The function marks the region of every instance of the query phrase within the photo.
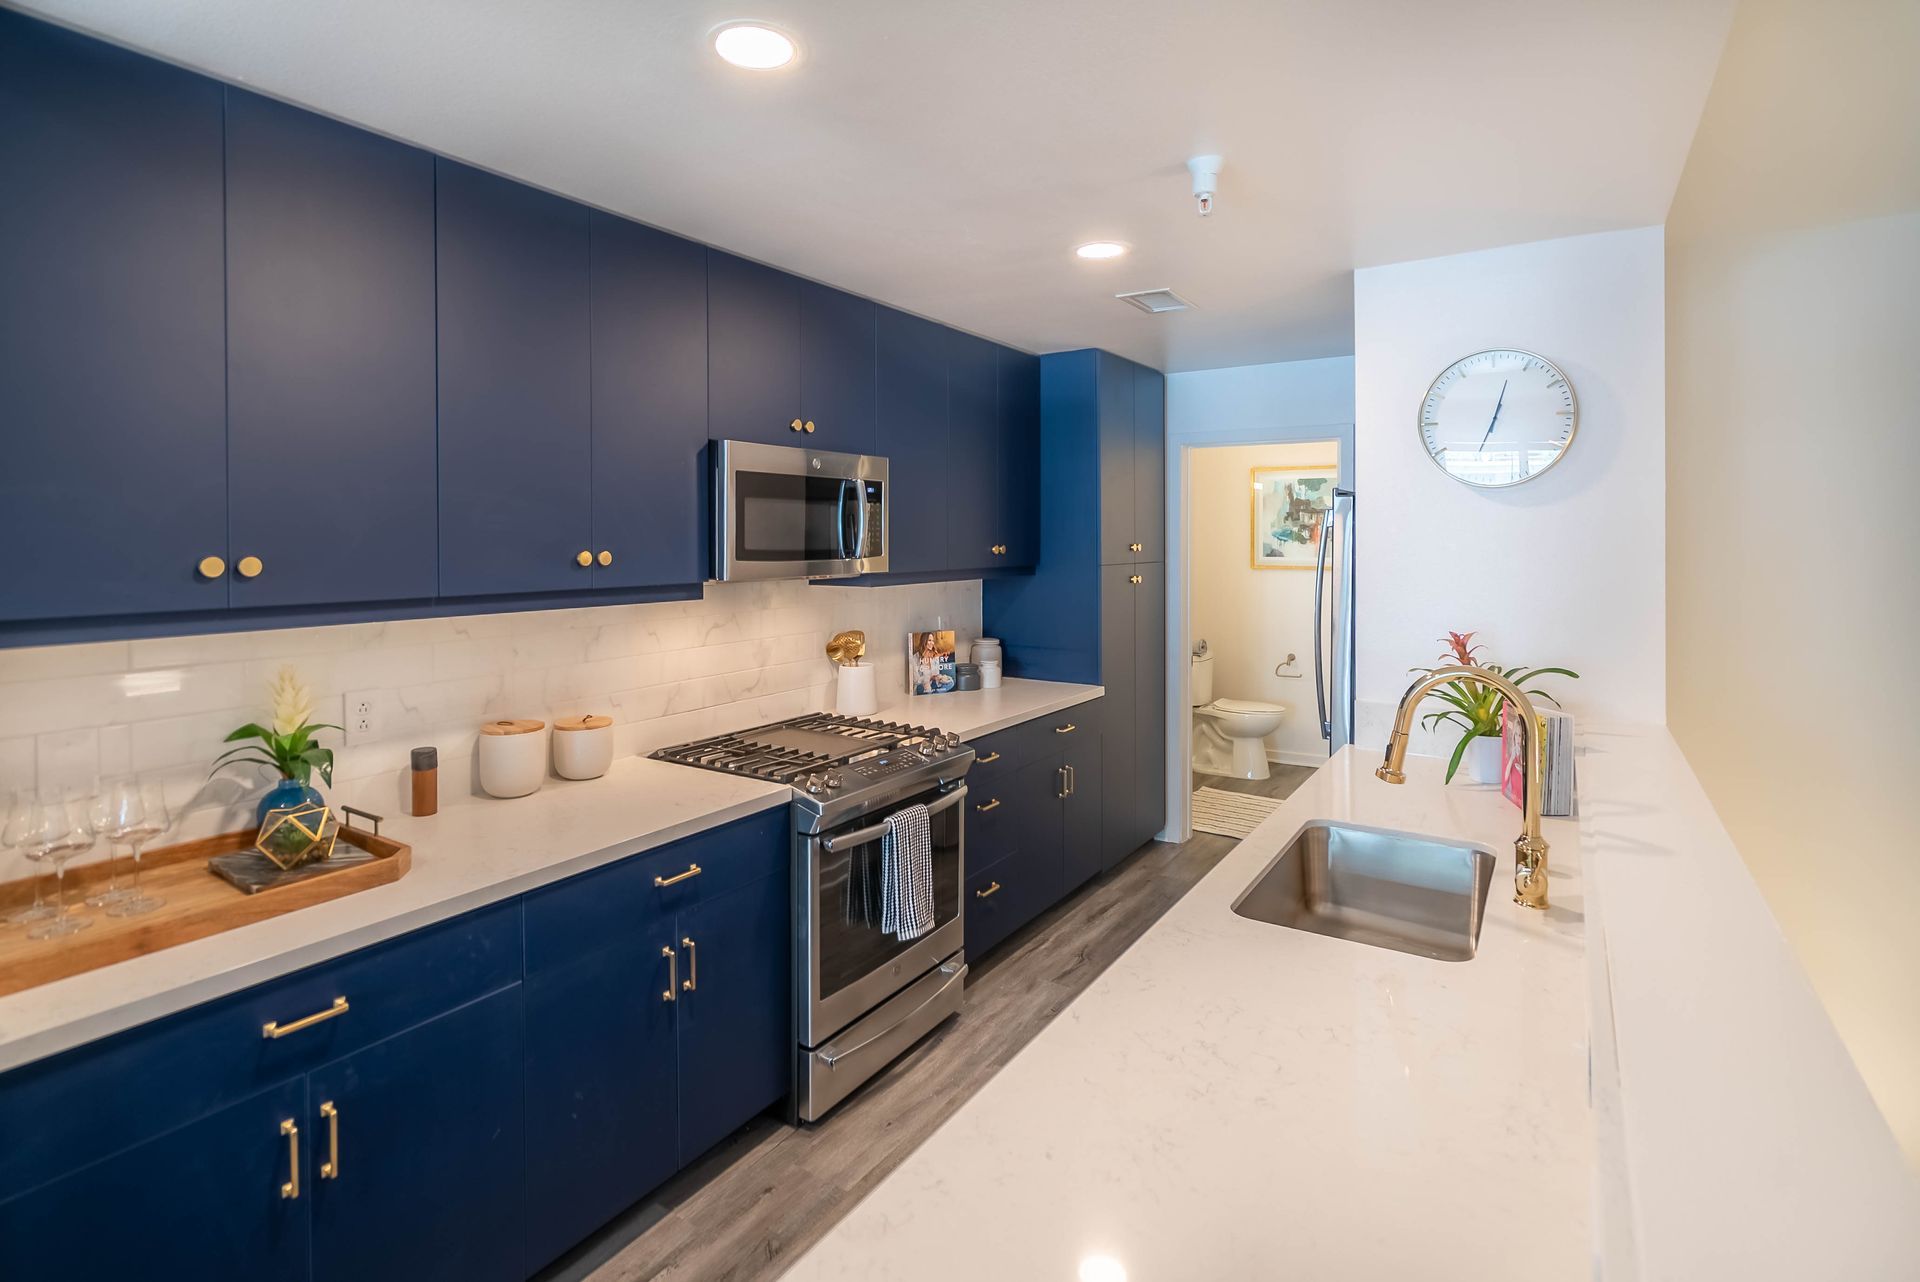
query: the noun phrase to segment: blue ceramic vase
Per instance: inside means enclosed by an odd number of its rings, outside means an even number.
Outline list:
[[[322,795],[315,789],[294,779],[281,779],[260,800],[256,813],[256,828],[262,823],[270,810],[295,807],[305,804],[319,804],[324,802]]]

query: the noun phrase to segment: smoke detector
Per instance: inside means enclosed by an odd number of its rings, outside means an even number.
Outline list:
[[[1192,192],[1196,200],[1198,214],[1204,218],[1212,213],[1222,159],[1221,155],[1204,155],[1190,158],[1186,164],[1192,177]]]
[[[1117,299],[1148,313],[1155,314],[1190,309],[1193,305],[1170,289],[1160,288],[1116,294]]]

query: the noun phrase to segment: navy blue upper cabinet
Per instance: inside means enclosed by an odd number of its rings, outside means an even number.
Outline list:
[[[984,340],[952,330],[946,331],[948,366],[948,424],[945,442],[948,540],[946,569],[997,568],[1002,562],[1001,507],[998,483],[1000,443],[997,398],[998,369],[996,348]]]
[[[891,574],[938,572],[947,569],[949,500],[948,479],[952,452],[948,438],[948,331],[933,322],[883,307],[878,318],[879,453],[889,458],[891,490],[889,521]]]
[[[711,437],[794,445],[808,439],[793,424],[804,423],[801,400],[802,363],[800,281],[786,273],[715,250],[708,250],[708,427]]]
[[[876,303],[810,281],[799,283],[802,357],[800,411],[804,426],[799,438],[811,447],[847,453],[872,453],[875,449],[877,406],[876,371]]]
[[[1132,559],[1142,563],[1157,563],[1165,560],[1165,376],[1156,370],[1134,366],[1134,500],[1135,542],[1141,546]]]
[[[431,1277],[517,1282],[528,1274],[524,1245],[525,1145],[522,1081],[523,1041],[521,987],[516,984],[314,1071],[307,1082],[312,1129],[305,1132],[303,1188],[311,1199],[313,1282],[392,1282]]]
[[[0,10],[0,406],[6,452],[0,483],[0,621],[223,609],[229,580],[195,570],[204,557],[227,557],[222,214],[222,87],[211,80]]]
[[[261,571],[231,577],[232,606],[259,607],[433,597],[437,576],[434,225],[434,164],[430,154],[240,90],[227,91],[228,517],[233,561],[258,557]],[[321,495],[351,495],[352,519],[326,522],[322,537],[309,521],[289,520],[289,509],[328,501]]]
[[[592,484],[593,587],[609,588],[698,583],[706,576],[707,337],[707,250],[702,246],[596,210],[591,214]]]
[[[588,211],[581,205],[445,160],[439,160],[437,227],[439,367],[440,595],[452,597],[589,588],[591,559],[591,451]]]
[[[1000,513],[997,537],[1004,550],[999,559],[1005,566],[1032,567],[1038,561],[1040,524],[1040,358],[1001,347],[997,351],[999,458],[997,494]]]

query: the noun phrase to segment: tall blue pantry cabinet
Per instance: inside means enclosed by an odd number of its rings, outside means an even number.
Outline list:
[[[1041,357],[1040,556],[1033,576],[989,579],[984,588],[985,628],[1003,640],[1008,675],[1103,684],[1099,773],[1102,786],[1101,867],[1109,868],[1158,833],[1165,821],[1166,771],[1165,379],[1161,373],[1102,351],[1084,350]]]

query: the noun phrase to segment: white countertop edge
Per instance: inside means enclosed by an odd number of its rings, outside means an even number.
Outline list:
[[[1887,1279],[1920,1277],[1920,1186],[1728,833],[1666,727],[1598,725],[1580,730],[1581,844],[1589,877],[1588,924],[1594,1000],[1591,1023],[1600,1223],[1595,1248],[1606,1279],[1738,1277],[1744,1282],[1795,1282],[1808,1277]]]
[[[982,737],[1103,697],[1104,686],[1062,684],[1010,678],[1000,687],[990,690],[958,691],[940,695],[908,696],[885,703],[875,715],[885,720],[903,720],[953,731],[967,737]]]

